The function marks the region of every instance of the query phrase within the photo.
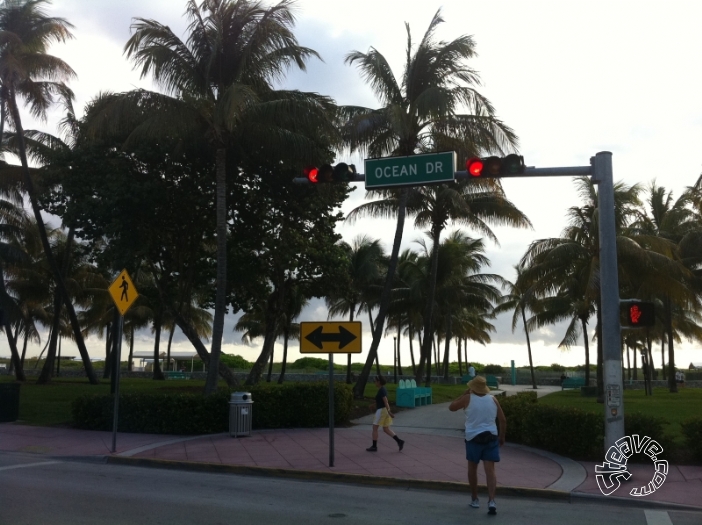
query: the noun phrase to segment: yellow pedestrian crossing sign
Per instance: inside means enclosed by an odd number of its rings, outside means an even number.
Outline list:
[[[138,293],[127,271],[123,269],[122,271],[108,289],[109,292],[117,308],[123,317],[127,311],[138,297]]]

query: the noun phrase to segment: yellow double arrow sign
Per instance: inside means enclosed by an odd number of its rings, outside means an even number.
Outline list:
[[[362,322],[302,322],[300,325],[300,353],[362,353]]]

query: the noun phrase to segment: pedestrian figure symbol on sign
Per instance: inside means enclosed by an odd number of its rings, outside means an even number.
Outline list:
[[[121,295],[120,300],[121,301],[129,302],[128,297],[128,291],[129,285],[124,275],[122,275],[122,281],[119,287],[123,290]]]

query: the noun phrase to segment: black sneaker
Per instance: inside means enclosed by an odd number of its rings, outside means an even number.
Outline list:
[[[491,515],[496,515],[496,504],[494,500],[490,500],[488,503],[488,514]]]
[[[377,448],[376,446],[372,446],[368,448],[367,447],[366,451],[373,452],[377,452]]]
[[[398,442],[399,450],[400,451],[402,451],[404,446],[405,441],[400,439]]]

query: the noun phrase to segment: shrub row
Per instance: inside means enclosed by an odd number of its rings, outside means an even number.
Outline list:
[[[685,439],[686,448],[694,457],[697,461],[702,461],[702,418],[698,417],[692,417],[682,422],[681,425],[682,433]]]
[[[207,398],[197,394],[171,393],[165,394],[143,393],[126,393],[120,395],[118,430],[124,432],[166,434],[201,434],[227,432],[229,423],[229,391],[221,390]],[[315,382],[311,383],[292,383],[280,385],[260,384],[250,388],[254,403],[252,429],[273,428],[328,427],[329,393],[328,383]],[[78,428],[97,430],[111,430],[113,420],[113,395],[86,395],[78,398],[72,404],[73,423]],[[348,423],[351,414],[353,397],[350,385],[335,382],[334,393],[334,419],[336,425]]]
[[[542,449],[578,460],[602,460],[604,445],[604,423],[602,415],[584,411],[576,408],[557,407],[541,405],[536,402],[537,397],[535,392],[526,392],[507,398],[500,398],[500,403],[507,419],[507,440]],[[625,426],[627,435],[637,434],[641,436],[648,436],[660,443],[664,450],[672,451],[673,443],[665,432],[666,421],[660,418],[634,412],[625,414]],[[691,425],[691,436],[696,434],[699,443],[702,438],[702,419],[697,426]]]

